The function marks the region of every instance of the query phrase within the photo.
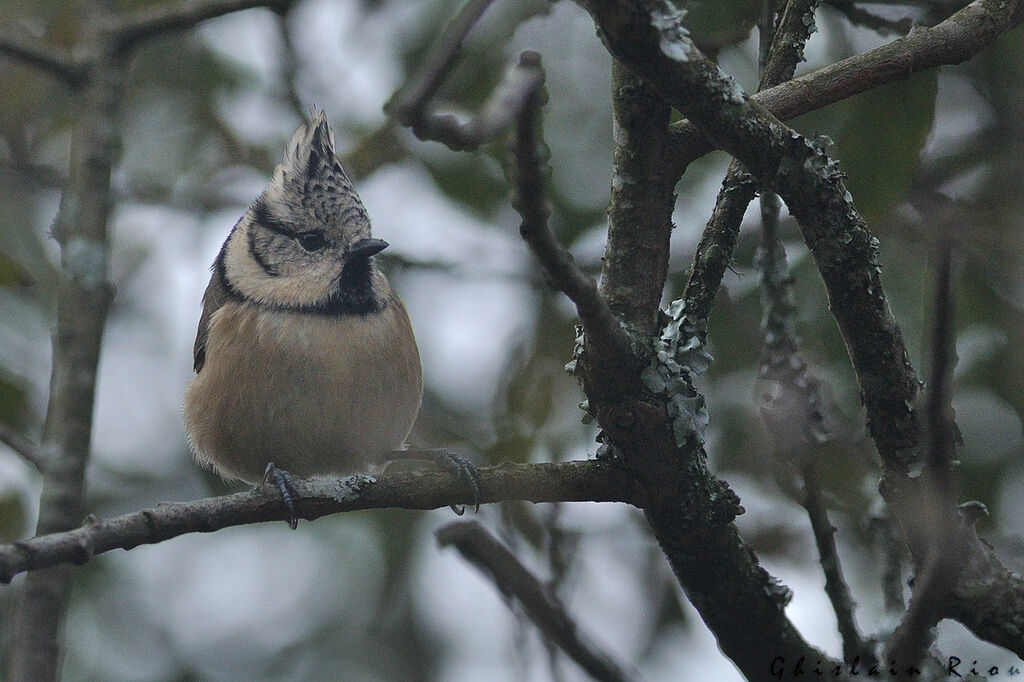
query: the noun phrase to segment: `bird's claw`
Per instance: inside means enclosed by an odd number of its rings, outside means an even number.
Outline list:
[[[474,513],[478,512],[480,504],[479,473],[477,467],[468,460],[447,449],[442,449],[440,459],[443,466],[453,472],[466,486],[471,495],[473,501]],[[463,506],[453,504],[449,507],[459,516],[463,515],[465,510]]]
[[[272,483],[280,494],[283,502],[288,511],[287,523],[292,530],[296,530],[298,523],[298,517],[294,502],[298,496],[291,475],[286,471],[277,467],[273,462],[268,462],[260,485],[266,486]]]

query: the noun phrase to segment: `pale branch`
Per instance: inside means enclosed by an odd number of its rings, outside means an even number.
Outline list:
[[[47,457],[43,450],[38,446],[20,435],[12,428],[5,424],[0,424],[0,442],[7,446],[40,472],[45,471],[47,462]]]
[[[594,280],[580,269],[569,251],[560,243],[548,224],[549,207],[545,190],[545,162],[541,154],[540,117],[546,94],[543,89],[543,72],[538,53],[525,51],[520,57],[519,68],[534,70],[539,76],[516,115],[508,168],[512,192],[511,203],[521,216],[520,234],[547,274],[554,287],[565,294],[574,303],[589,343],[605,358],[624,358],[630,354],[629,339],[598,289]]]
[[[659,308],[667,276],[677,176],[666,172],[665,155],[669,145],[670,106],[643,79],[615,59],[612,72],[613,167],[608,214],[608,234],[602,262],[600,290],[614,313],[628,327],[645,336],[653,336],[659,324]]]
[[[427,105],[437,92],[440,84],[450,71],[462,47],[463,42],[473,27],[494,0],[467,0],[460,11],[449,23],[444,32],[434,44],[427,55],[423,58],[420,72],[414,79],[397,91],[385,105],[385,111],[404,126],[411,127],[415,131],[425,115]]]
[[[961,63],[971,58],[1019,23],[1024,15],[1024,4],[1018,1],[976,0],[934,27],[916,27],[906,36],[862,54],[850,57],[751,96],[751,100],[763,107],[779,120],[787,120],[887,83],[908,78],[913,73],[937,66]],[[715,149],[716,143],[690,121],[684,120],[672,125],[673,148],[667,159],[674,175],[680,175],[691,162]]]
[[[211,532],[238,525],[288,519],[289,512],[275,488],[259,489],[187,502],[161,503],[154,507],[108,519],[88,518],[84,524],[71,530],[42,535],[0,547],[0,582],[6,583],[19,573],[62,564],[83,564],[96,555],[115,549],[131,549],[142,544],[156,544],[187,533]],[[472,503],[461,480],[445,472],[389,471],[375,477],[357,475],[339,479],[295,480],[297,516],[309,520],[336,513],[367,509],[394,508],[425,510],[444,508],[454,504]],[[644,501],[630,476],[620,467],[593,459],[553,464],[503,464],[479,469],[480,503],[491,503],[515,499],[534,502],[575,501],[620,502],[641,506]]]
[[[63,48],[30,38],[24,35],[0,35],[0,55],[5,55],[9,58],[48,72],[66,84],[73,87],[78,86],[83,80],[85,73],[84,65],[77,60],[71,52]]]
[[[279,11],[290,6],[295,0],[166,0],[160,3],[145,6],[125,14],[108,16],[100,28],[122,49],[129,49],[141,42],[173,32],[187,30],[204,21],[239,11],[263,7]]]
[[[530,619],[547,638],[556,644],[595,680],[621,682],[635,678],[625,667],[617,662],[599,646],[584,635],[565,607],[549,587],[532,573],[516,556],[477,521],[455,521],[436,530],[437,542],[443,547],[454,547],[470,562],[490,578],[498,590],[508,598],[516,600]]]
[[[401,123],[409,127],[419,139],[438,141],[457,151],[471,151],[492,140],[512,125],[528,102],[542,86],[544,78],[538,59],[525,59],[521,56],[520,60],[508,73],[484,104],[480,112],[465,121],[460,121],[456,115],[429,113],[422,109],[415,112],[406,112],[401,119],[389,106],[387,110]]]
[[[120,148],[119,117],[128,69],[127,60],[92,43],[85,52],[93,55],[88,75],[79,91],[78,121],[72,134],[70,167],[67,186],[62,196],[53,234],[61,248],[61,273],[56,297],[57,319],[53,342],[50,392],[41,445],[50,454],[43,477],[36,531],[39,535],[69,530],[82,519],[86,468],[91,440],[97,366],[112,289],[109,280],[109,245],[107,228],[110,208],[111,173]],[[71,571],[63,565],[34,573],[26,580],[13,624],[14,644],[11,650],[9,680],[19,682],[55,679],[58,670],[60,628],[71,585]]]

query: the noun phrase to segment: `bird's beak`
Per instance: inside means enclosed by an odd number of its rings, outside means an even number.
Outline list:
[[[353,260],[372,257],[382,251],[390,245],[387,241],[374,238],[363,238],[351,244],[346,251],[347,260]]]

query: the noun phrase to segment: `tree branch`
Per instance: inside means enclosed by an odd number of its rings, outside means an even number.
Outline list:
[[[102,28],[121,49],[131,49],[139,43],[171,32],[187,30],[204,21],[234,12],[261,7],[282,11],[291,5],[294,0],[167,0],[159,4],[146,6],[124,15],[109,17]]]
[[[460,11],[450,22],[442,35],[431,48],[429,54],[424,57],[420,73],[410,82],[397,91],[385,105],[385,111],[404,126],[416,129],[423,126],[427,104],[435,96],[440,85],[451,69],[467,35],[494,0],[467,0]],[[420,139],[435,139],[429,136]]]
[[[555,594],[523,565],[514,554],[489,533],[478,521],[457,521],[445,525],[436,532],[438,543],[443,547],[453,546],[471,563],[488,576],[502,594],[519,602],[526,614],[547,638],[554,642],[597,681],[623,682],[633,678],[622,665],[616,662],[597,645],[586,638]]]
[[[630,356],[629,339],[599,292],[593,278],[583,273],[568,250],[559,242],[548,224],[549,207],[546,199],[544,162],[541,156],[540,113],[547,94],[543,90],[543,72],[538,53],[525,51],[520,57],[518,68],[531,70],[539,74],[534,86],[523,100],[523,107],[517,112],[508,171],[512,188],[511,203],[521,216],[520,234],[547,274],[555,288],[566,294],[575,305],[588,339],[604,358],[621,358]]]
[[[276,490],[256,490],[187,502],[168,503],[106,520],[90,517],[82,526],[0,546],[0,582],[7,583],[17,574],[60,564],[83,564],[96,555],[115,549],[131,549],[140,545],[158,543],[187,533],[210,532],[238,525],[288,519],[289,513]],[[454,476],[438,472],[389,472],[376,477],[358,475],[340,479],[295,480],[297,514],[307,521],[338,512],[391,507],[424,510],[469,503],[464,483]],[[644,500],[628,474],[621,468],[605,462],[584,460],[555,464],[505,464],[479,468],[480,503],[488,503],[514,499],[536,502],[569,501],[624,502],[640,506]]]
[[[799,350],[799,340],[793,320],[795,295],[784,248],[779,238],[779,201],[776,194],[768,192],[761,196],[762,244],[755,259],[761,272],[763,350],[758,378],[764,389],[761,393],[761,417],[773,440],[777,456],[788,465],[787,469],[802,477],[801,503],[808,515],[825,579],[825,591],[833,607],[843,644],[843,659],[848,662],[860,659],[868,669],[877,662],[874,653],[860,635],[854,617],[854,603],[844,578],[835,542],[835,529],[830,522],[817,473],[818,460],[823,451],[822,446],[834,440],[837,408],[805,362]]]
[[[743,217],[750,202],[755,196],[758,186],[738,161],[733,160],[730,164],[713,212],[697,246],[687,283],[682,296],[685,312],[694,322],[696,329],[705,329],[721,281],[734,253]],[[759,93],[793,78],[796,67],[803,59],[804,46],[810,35],[817,0],[800,0],[786,3],[779,16],[776,35],[762,35],[762,61],[759,80]]]
[[[112,54],[87,22],[88,39],[84,49],[88,56],[90,74],[81,91],[83,101],[73,135],[68,185],[63,194],[53,233],[61,248],[61,275],[57,293],[57,323],[54,339],[49,401],[41,446],[53,455],[46,460],[36,533],[41,535],[73,528],[83,516],[84,475],[90,447],[96,374],[101,343],[111,292],[108,269],[109,248],[107,226],[110,203],[111,172],[119,146],[119,110],[123,95],[128,63],[119,56]],[[69,567],[56,567],[35,573],[26,580],[14,624],[14,644],[10,661],[10,680],[20,682],[55,679],[59,658],[58,636],[71,581]]]
[[[0,443],[2,443],[18,454],[36,469],[41,472],[45,471],[48,459],[42,449],[19,434],[12,428],[4,424],[0,424]]]
[[[538,59],[524,59],[526,52],[508,74],[487,100],[479,113],[463,123],[453,114],[426,113],[425,102],[405,102],[406,109],[398,109],[401,103],[385,105],[386,111],[402,124],[410,127],[419,139],[438,141],[457,151],[471,151],[492,140],[511,125],[527,105],[527,101],[534,97],[543,84],[543,74]]]
[[[827,288],[832,309],[846,341],[859,380],[870,429],[882,457],[893,467],[905,468],[914,455],[918,429],[912,411],[918,384],[898,327],[889,308],[880,282],[877,243],[853,205],[836,164],[814,143],[780,123],[701,54],[685,34],[673,7],[657,1],[653,15],[606,0],[591,0],[587,3],[614,54],[644,73],[668,101],[700,124],[718,144],[744,164],[755,178],[781,195],[798,221]]]
[[[1015,26],[1024,5],[1015,0],[1003,3],[998,0],[976,0],[932,28],[915,27],[909,35],[860,55],[850,57],[754,95],[750,98],[780,120],[788,120],[884,84],[909,77],[913,73],[940,65],[955,64],[968,60]],[[673,175],[679,176],[691,162],[715,149],[715,143],[690,121],[684,120],[672,125],[673,148],[667,159]]]
[[[923,504],[909,527],[917,536],[910,544],[921,548],[915,553],[924,557],[915,578],[911,600],[891,643],[890,656],[902,663],[917,665],[924,656],[931,639],[929,632],[943,616],[944,604],[956,585],[969,557],[964,551],[958,506],[958,486],[954,472],[955,432],[951,401],[952,374],[955,363],[955,337],[953,328],[952,289],[952,246],[946,242],[942,246],[933,302],[935,311],[930,342],[931,359],[925,405],[924,455],[919,498]]]
[[[610,307],[625,325],[646,336],[654,334],[659,323],[658,314],[668,269],[669,251],[677,176],[667,172],[664,158],[669,147],[670,106],[642,78],[616,60],[612,72],[613,175],[608,212],[608,235],[602,265],[600,288]]]
[[[0,54],[6,55],[10,58],[43,70],[55,76],[67,85],[73,87],[80,85],[85,75],[84,65],[74,58],[71,52],[53,45],[34,40],[25,35],[0,35]]]

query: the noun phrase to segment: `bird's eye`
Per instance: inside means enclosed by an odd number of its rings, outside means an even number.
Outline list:
[[[320,250],[326,246],[326,240],[322,232],[315,231],[300,234],[297,238],[300,245],[306,250],[311,252]]]

